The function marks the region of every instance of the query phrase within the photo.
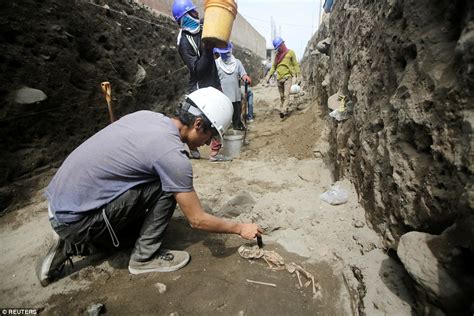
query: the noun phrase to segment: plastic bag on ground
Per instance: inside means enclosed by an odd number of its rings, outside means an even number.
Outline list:
[[[337,109],[329,113],[329,115],[338,121],[342,121],[348,119],[348,116],[344,113],[346,112],[341,112]]]
[[[348,195],[347,191],[342,188],[338,185],[335,185],[331,187],[331,188],[320,195],[320,198],[325,202],[332,205],[337,205],[346,203],[348,199]]]

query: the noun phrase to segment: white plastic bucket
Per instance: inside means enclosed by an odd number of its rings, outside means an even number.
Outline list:
[[[242,132],[233,130],[228,132],[223,136],[223,155],[227,158],[232,159],[238,156],[240,153],[242,147],[244,134]]]
[[[204,22],[202,35],[202,39],[204,42],[208,42],[218,47],[222,48],[226,47],[230,37],[234,20],[237,14],[237,0],[206,0],[204,6],[205,4]]]

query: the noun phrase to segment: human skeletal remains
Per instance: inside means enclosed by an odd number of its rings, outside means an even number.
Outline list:
[[[321,288],[318,282],[315,282],[314,276],[309,272],[303,268],[299,265],[293,262],[286,264],[284,261],[283,257],[274,251],[260,249],[258,246],[243,245],[239,247],[238,252],[240,256],[246,259],[263,259],[268,265],[270,269],[275,270],[286,270],[291,274],[295,273],[298,279],[299,284],[300,288],[307,287],[310,285],[312,285],[313,298],[321,298]],[[303,274],[308,280],[303,284],[301,277]]]

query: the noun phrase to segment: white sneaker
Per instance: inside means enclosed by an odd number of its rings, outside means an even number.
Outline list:
[[[135,275],[138,274],[154,272],[170,272],[178,270],[186,265],[190,261],[190,256],[188,252],[175,250],[162,249],[154,258],[148,261],[144,262],[140,262],[130,259],[128,268],[130,273]]]
[[[36,268],[36,274],[43,288],[58,278],[62,272],[64,266],[68,260],[72,264],[71,259],[66,255],[65,246],[65,241],[61,239],[57,233],[53,231],[53,238],[47,253],[37,259]]]
[[[209,157],[209,161],[212,162],[222,162],[231,161],[233,160],[221,154],[216,154],[218,155],[211,156]]]

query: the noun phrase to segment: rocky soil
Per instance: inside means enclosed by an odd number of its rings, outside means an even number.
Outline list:
[[[82,141],[108,124],[107,106],[99,84],[108,80],[112,85],[112,103],[117,118],[140,109],[151,109],[170,114],[184,90],[187,72],[176,50],[177,27],[170,18],[156,16],[130,0],[96,1],[23,0],[0,2],[0,243],[3,253],[0,259],[0,307],[34,307],[48,315],[83,314],[92,303],[104,303],[108,314],[290,314],[294,315],[393,314],[473,314],[474,281],[473,156],[473,118],[474,4],[470,1],[378,1],[336,0],[332,13],[324,15],[322,27],[308,45],[302,64],[305,94],[294,99],[300,108],[282,122],[271,109],[278,101],[276,87],[254,87],[257,117],[248,134],[249,143],[232,163],[212,164],[203,159],[194,161],[196,188],[208,211],[237,220],[254,220],[266,228],[266,249],[279,251],[286,260],[301,264],[317,278],[321,294],[313,298],[309,288],[299,287],[297,277],[284,271],[269,271],[263,262],[252,263],[239,257],[235,250],[245,242],[237,237],[205,234],[190,230],[178,209],[167,245],[190,252],[194,260],[181,272],[134,277],[127,274],[127,251],[110,257],[75,258],[75,265],[62,280],[42,289],[34,275],[35,258],[46,248],[50,231],[42,191],[63,159]],[[336,183],[348,193],[347,203],[334,206],[322,202],[319,195]],[[261,76],[259,59],[245,49],[237,48],[235,54],[242,60],[256,83]],[[247,283],[246,278],[276,284],[276,288]],[[346,96],[344,110],[338,95]]]
[[[47,218],[46,202],[41,195],[41,189],[28,201],[29,205],[0,217],[0,238],[3,254],[0,258],[2,287],[0,293],[0,306],[25,306],[37,308],[45,315],[83,315],[93,304],[102,303],[107,314],[207,315],[212,314],[239,315],[346,315],[355,314],[384,315],[410,315],[416,303],[412,299],[409,278],[399,261],[388,253],[380,238],[366,223],[364,211],[358,202],[358,196],[352,184],[346,180],[337,182],[348,194],[346,203],[334,206],[321,201],[320,195],[334,184],[331,174],[322,161],[320,153],[325,151],[328,133],[323,122],[319,120],[319,107],[302,96],[295,100],[300,108],[282,122],[272,107],[279,102],[277,88],[273,87],[255,87],[256,117],[247,135],[248,144],[243,147],[239,156],[229,163],[211,163],[205,159],[193,160],[196,189],[207,211],[237,221],[255,221],[265,228],[264,249],[277,251],[287,263],[295,262],[314,275],[318,291],[314,298],[311,287],[301,287],[296,276],[285,271],[271,271],[264,261],[251,261],[241,258],[236,251],[243,244],[254,244],[234,236],[203,233],[190,229],[181,212],[177,209],[165,242],[168,247],[190,251],[192,261],[183,269],[172,273],[131,276],[127,269],[129,251],[125,251],[109,256],[74,258],[74,268],[68,268],[63,278],[45,288],[40,287],[34,273],[35,259],[46,249],[51,231]],[[261,282],[274,283],[276,287],[248,283],[247,279]],[[47,174],[46,181],[55,173],[53,168]],[[208,149],[204,148],[200,151],[205,156]]]

